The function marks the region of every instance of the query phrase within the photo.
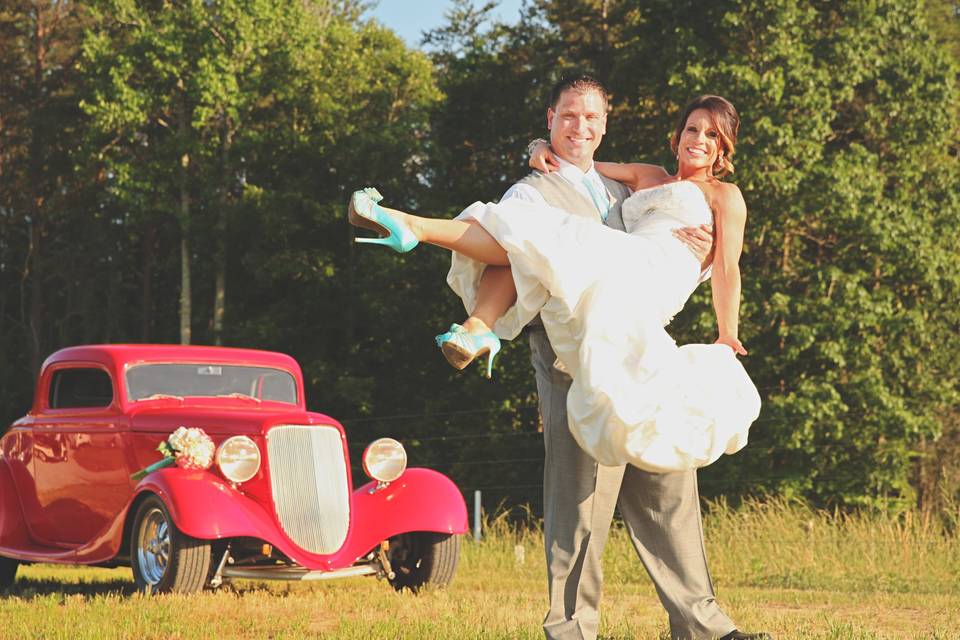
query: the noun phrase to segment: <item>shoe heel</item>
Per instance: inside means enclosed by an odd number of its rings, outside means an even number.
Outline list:
[[[494,359],[499,353],[501,345],[497,344],[490,348],[487,355],[486,372],[486,379],[492,379],[492,371]]]
[[[389,237],[367,238],[369,237],[355,237],[354,242],[358,244],[373,244],[389,246],[392,248],[396,244],[393,238]]]

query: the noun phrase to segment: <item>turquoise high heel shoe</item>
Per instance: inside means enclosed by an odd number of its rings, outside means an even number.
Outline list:
[[[501,342],[495,333],[488,331],[482,334],[471,334],[461,325],[454,323],[446,333],[436,336],[436,343],[441,349],[446,359],[455,369],[462,370],[476,358],[484,353],[488,354],[485,374],[488,379],[492,378],[492,368],[494,359],[501,349]]]
[[[385,236],[375,238],[355,237],[355,243],[381,244],[389,247],[399,253],[405,253],[416,247],[419,241],[413,232],[400,220],[392,216],[376,203],[382,200],[382,196],[375,188],[370,187],[353,192],[348,208],[348,221],[355,226],[370,229]]]

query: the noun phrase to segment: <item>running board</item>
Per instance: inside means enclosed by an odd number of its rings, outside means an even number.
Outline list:
[[[222,577],[251,579],[301,581],[313,581],[334,579],[377,574],[379,570],[373,565],[362,565],[329,571],[311,571],[303,569],[275,567],[257,568],[248,568],[224,566],[221,573]]]

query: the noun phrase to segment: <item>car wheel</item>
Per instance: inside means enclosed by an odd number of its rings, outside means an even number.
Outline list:
[[[389,540],[389,559],[395,578],[390,582],[397,590],[408,589],[415,591],[426,585],[445,587],[453,580],[460,553],[460,536],[456,535],[430,532],[413,532],[399,535]]]
[[[7,589],[15,582],[17,570],[20,563],[17,560],[3,557],[0,557],[0,589]]]
[[[138,588],[148,593],[189,593],[202,590],[206,583],[211,566],[211,545],[209,541],[201,540],[187,536],[178,530],[164,504],[157,496],[150,496],[141,503],[136,513],[132,530],[130,555],[134,578]]]

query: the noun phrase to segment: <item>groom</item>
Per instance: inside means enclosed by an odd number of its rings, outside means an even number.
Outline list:
[[[544,495],[544,533],[548,575],[549,609],[542,624],[547,638],[558,640],[596,639],[599,627],[599,607],[602,585],[601,555],[617,505],[637,553],[654,582],[662,604],[668,612],[672,639],[769,639],[768,634],[742,634],[717,605],[705,557],[696,471],[655,474],[630,466],[602,467],[578,447],[567,427],[566,398],[572,379],[554,367],[556,357],[542,326],[536,320],[528,328],[545,441]],[[501,199],[518,198],[539,203],[545,203],[624,231],[620,208],[630,191],[623,185],[599,175],[593,165],[593,156],[606,132],[607,94],[602,84],[587,75],[561,80],[553,89],[546,119],[553,153],[560,158],[560,170],[550,173],[534,173],[512,186]],[[709,253],[713,241],[702,231],[700,238],[688,241],[701,260]]]

